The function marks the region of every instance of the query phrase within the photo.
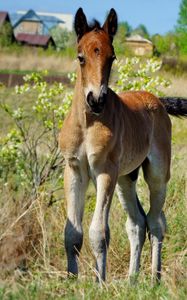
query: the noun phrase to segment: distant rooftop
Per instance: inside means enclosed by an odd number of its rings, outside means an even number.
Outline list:
[[[72,14],[68,14],[56,13],[38,12],[35,12],[39,15],[48,16],[53,16],[59,19],[64,21],[64,23],[59,24],[60,27],[69,30],[67,31],[72,31],[73,29],[73,18],[74,18]]]
[[[48,42],[52,39],[51,36],[31,34],[19,33],[18,35],[17,33],[16,39],[18,42],[22,42],[23,44],[23,42],[29,45],[36,46],[34,45],[41,46],[46,46]]]
[[[133,35],[131,36],[126,38],[126,41],[131,42],[139,42],[146,43],[144,42],[151,44],[153,43],[149,40],[145,38],[144,39],[141,35],[135,34],[137,35]]]
[[[45,34],[49,34],[48,33],[51,28],[56,26],[60,24],[64,24],[65,22],[61,19],[58,18],[54,16],[46,15],[40,15],[38,14],[33,10],[32,9],[26,12],[23,11],[11,14],[10,17],[12,25],[15,28],[20,22],[25,21],[37,21],[43,23],[43,24],[45,28]]]
[[[0,11],[0,25],[1,25],[7,20],[9,20],[9,17],[8,12],[2,11]]]
[[[53,20],[53,21],[58,20],[62,21],[59,24],[60,27],[69,30],[67,31],[72,31],[73,29],[73,15],[71,14],[56,13],[44,12],[40,12],[36,11],[36,14],[41,17],[41,19],[45,20],[46,21]],[[21,16],[27,13],[27,11],[17,11],[17,13],[16,14],[12,14],[12,21],[15,22],[14,20],[15,20]],[[45,18],[46,16],[46,20]],[[48,18],[50,19],[47,19]],[[53,18],[55,19],[52,19]]]

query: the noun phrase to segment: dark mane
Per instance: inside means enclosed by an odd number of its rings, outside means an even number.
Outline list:
[[[89,31],[96,30],[102,30],[102,28],[99,21],[95,19],[92,19],[94,20],[90,23],[89,23],[88,27],[89,25]]]

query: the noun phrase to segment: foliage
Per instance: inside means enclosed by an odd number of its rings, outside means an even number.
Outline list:
[[[126,36],[130,36],[131,32],[132,32],[132,28],[130,24],[126,21],[124,22],[120,22],[118,25],[118,27],[117,38],[121,36],[122,39],[122,37],[124,38]]]
[[[182,0],[180,6],[179,15],[177,23],[176,30],[178,38],[178,43],[180,51],[180,54],[187,54],[187,0]]]
[[[65,48],[67,42],[69,38],[68,35],[68,31],[59,27],[60,26],[55,26],[57,27],[52,28],[50,32],[58,48],[61,49]]]
[[[183,55],[187,55],[187,32],[181,32],[183,31],[179,32],[178,32],[177,36],[178,40],[178,44],[179,50],[181,56]]]
[[[118,77],[116,84],[117,88],[114,89],[118,92],[122,91],[135,90],[145,90],[153,93],[157,95],[162,95],[161,87],[167,87],[171,84],[169,81],[158,75],[153,77],[153,73],[158,72],[161,67],[162,62],[154,58],[148,59],[143,62],[140,58],[134,57],[136,58],[128,58],[124,61],[118,61],[116,62]]]
[[[132,31],[132,34],[136,34],[140,35],[145,38],[149,39],[150,37],[149,33],[145,25],[144,24],[140,24],[139,26]]]
[[[118,26],[118,30],[116,36],[114,40],[114,47],[117,55],[125,55],[129,56],[130,54],[130,53],[125,44],[125,40],[126,36],[129,36],[132,30],[131,26],[127,23],[129,22],[120,22]]]
[[[58,49],[63,49],[72,48],[74,44],[75,36],[73,32],[69,32],[65,29],[61,28],[58,26],[51,28],[50,32],[56,44]]]
[[[171,32],[164,36],[158,35],[159,34],[153,36],[152,39],[152,41],[154,45],[157,52],[157,55],[170,55],[174,56],[178,55],[178,50],[179,52],[178,46],[179,48],[178,42],[178,38],[176,34]]]
[[[177,30],[180,32],[186,32],[187,34],[187,0],[182,0],[180,6],[178,21],[177,24],[178,22]]]
[[[13,31],[10,23],[6,22],[6,23],[0,26],[0,47],[8,47],[12,44],[13,40]]]
[[[59,172],[62,172],[62,158],[58,146],[58,133],[63,121],[65,115],[68,110],[73,93],[65,91],[61,83],[55,83],[50,87],[43,78],[46,72],[36,74],[34,73],[29,74],[24,77],[25,83],[21,86],[16,86],[15,91],[20,97],[27,97],[28,93],[33,93],[36,99],[34,104],[28,112],[21,107],[13,109],[1,100],[0,108],[12,119],[14,126],[5,137],[1,137],[0,144],[0,175],[1,181],[7,184],[12,180],[12,186],[15,191],[21,186],[35,198],[37,196],[42,185],[47,183],[51,175],[57,180],[55,183],[58,187],[58,179],[60,180]],[[63,97],[63,103],[59,104],[59,97]]]

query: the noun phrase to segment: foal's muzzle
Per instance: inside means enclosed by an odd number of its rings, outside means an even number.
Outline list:
[[[103,111],[107,98],[107,89],[101,89],[101,90],[100,94],[98,98],[95,97],[92,91],[89,92],[87,96],[87,103],[89,107],[91,112],[95,114],[99,114]]]

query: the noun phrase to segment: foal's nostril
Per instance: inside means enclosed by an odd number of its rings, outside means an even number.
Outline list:
[[[99,98],[95,98],[93,94],[93,92],[89,92],[87,96],[87,102],[92,112],[97,114],[101,113],[104,107],[106,100],[106,94],[102,94]]]
[[[95,100],[93,94],[93,92],[89,92],[87,96],[87,102],[91,108],[94,104]]]

